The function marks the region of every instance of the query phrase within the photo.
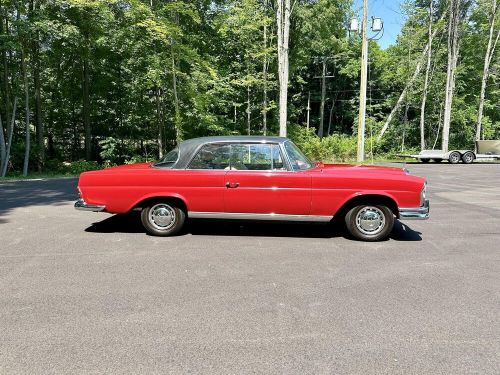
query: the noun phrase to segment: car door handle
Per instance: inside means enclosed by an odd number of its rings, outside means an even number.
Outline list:
[[[237,182],[226,182],[226,187],[229,188],[237,188],[239,187],[239,183]]]

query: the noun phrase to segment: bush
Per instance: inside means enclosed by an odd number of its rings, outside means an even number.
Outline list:
[[[82,173],[86,171],[96,170],[100,168],[98,162],[81,160],[73,162],[62,162],[58,160],[46,160],[44,170],[51,173],[66,175],[77,175]]]
[[[290,138],[294,141],[309,158],[315,161],[334,162],[346,162],[356,158],[357,138],[350,136],[334,134],[321,139],[314,134],[314,129],[308,129],[301,126],[291,126],[289,134]]]
[[[94,161],[90,161],[80,160],[71,163],[67,163],[67,168],[68,172],[66,173],[73,175],[77,175],[87,171],[96,170],[100,168],[99,164]]]
[[[151,158],[139,155],[134,155],[136,156],[133,156],[129,159],[125,161],[125,164],[131,164],[148,162],[152,161]]]

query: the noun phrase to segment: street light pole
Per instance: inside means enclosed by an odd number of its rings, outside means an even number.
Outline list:
[[[357,157],[358,162],[364,162],[364,144],[365,138],[366,116],[366,104],[367,82],[368,58],[368,45],[367,34],[368,12],[368,7],[367,0],[363,0],[363,18],[361,28],[362,43],[361,60],[361,77],[360,84],[359,107],[358,132]]]

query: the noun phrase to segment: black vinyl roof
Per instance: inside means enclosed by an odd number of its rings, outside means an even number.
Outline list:
[[[202,145],[213,143],[278,143],[280,144],[285,142],[289,139],[284,137],[264,136],[211,136],[209,137],[203,137],[186,140],[180,143],[178,147],[179,151],[179,156],[177,162],[168,167],[172,169],[185,169],[188,165],[195,154]]]

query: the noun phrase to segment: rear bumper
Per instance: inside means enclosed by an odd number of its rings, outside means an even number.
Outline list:
[[[427,220],[429,217],[429,213],[430,209],[429,204],[429,200],[425,200],[424,205],[420,207],[416,208],[400,208],[399,211],[399,218],[402,220]]]
[[[86,203],[83,199],[79,199],[74,205],[75,209],[83,211],[101,212],[106,209],[106,206],[102,205],[91,205]]]

